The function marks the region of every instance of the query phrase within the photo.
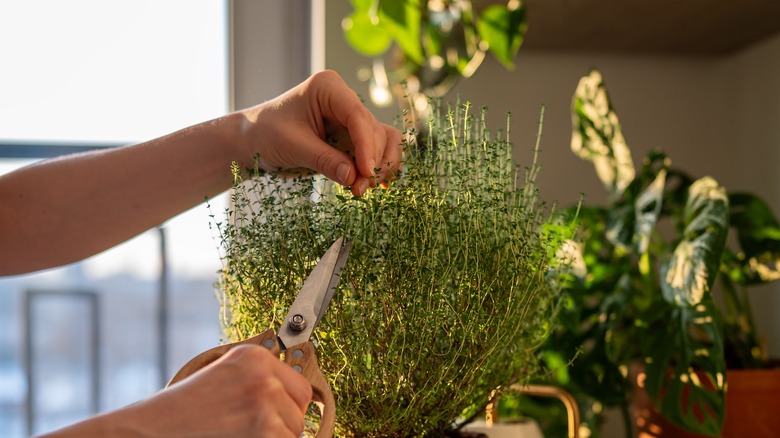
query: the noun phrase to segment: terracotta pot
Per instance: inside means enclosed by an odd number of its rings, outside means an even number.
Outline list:
[[[728,370],[727,375],[726,412],[725,422],[720,436],[724,438],[774,438],[780,436],[780,367],[766,370]],[[648,395],[638,383],[634,392],[633,406],[637,430],[639,438],[663,437],[696,438],[705,436],[686,431],[666,421],[654,408]],[[633,375],[640,376],[641,370]]]
[[[727,438],[736,437],[775,437],[780,436],[780,368],[765,370],[728,370],[727,377],[726,417],[721,436]]]

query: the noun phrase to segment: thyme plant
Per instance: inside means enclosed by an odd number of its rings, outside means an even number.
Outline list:
[[[330,244],[342,235],[354,244],[336,293],[315,334],[319,363],[329,381],[337,402],[337,436],[372,437],[441,436],[457,426],[457,421],[480,412],[498,387],[512,383],[522,383],[540,375],[536,351],[551,328],[557,293],[554,277],[555,249],[570,234],[566,224],[556,224],[539,198],[536,182],[537,164],[524,169],[512,163],[508,126],[494,135],[486,126],[486,109],[473,116],[469,103],[436,110],[428,125],[431,135],[419,145],[406,140],[403,171],[389,188],[372,190],[361,198],[352,197],[345,188],[306,177],[292,180],[262,174],[244,182],[239,165],[234,165],[235,185],[228,221],[217,224],[222,238],[224,265],[218,285],[223,293],[225,331],[232,342],[278,326],[308,273]]]

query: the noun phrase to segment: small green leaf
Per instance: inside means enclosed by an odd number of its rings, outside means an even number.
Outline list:
[[[546,364],[548,369],[554,371],[554,379],[558,384],[565,385],[569,383],[570,379],[567,368],[567,362],[559,353],[552,351],[544,351],[542,359]]]

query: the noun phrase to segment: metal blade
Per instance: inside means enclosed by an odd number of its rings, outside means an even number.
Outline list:
[[[318,324],[325,312],[334,293],[339,283],[341,272],[346,263],[352,246],[352,242],[347,242],[341,249],[339,253],[331,280],[327,291],[320,306],[320,310],[316,322]]]
[[[346,251],[342,251],[343,237],[338,239],[322,257],[309,275],[287,314],[278,332],[278,337],[285,348],[308,341],[324,310],[333,294],[333,290],[338,283],[339,274],[347,258],[344,253],[348,253],[350,245],[346,246]]]

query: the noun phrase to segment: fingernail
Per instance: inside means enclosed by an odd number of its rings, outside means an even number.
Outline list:
[[[367,191],[369,184],[369,180],[365,179],[361,179],[357,184],[358,190],[361,196]]]
[[[345,163],[341,163],[337,168],[337,170],[336,174],[338,179],[341,184],[347,184],[348,179],[350,170],[350,166],[349,165]]]
[[[371,174],[372,175],[376,175],[376,164],[375,160],[370,160],[369,163]]]

